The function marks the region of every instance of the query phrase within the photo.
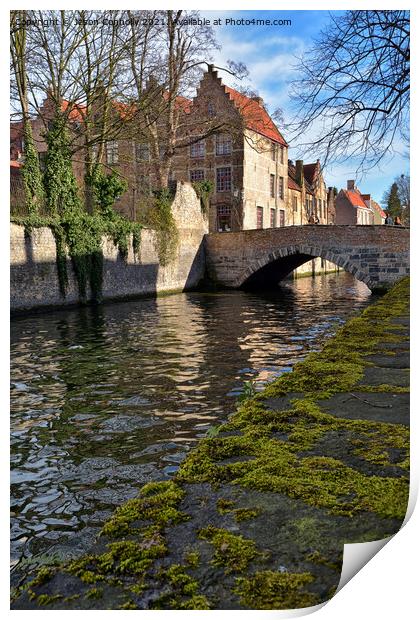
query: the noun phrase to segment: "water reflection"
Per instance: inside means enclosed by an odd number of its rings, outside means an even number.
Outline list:
[[[226,419],[245,380],[254,379],[259,386],[286,371],[309,351],[317,348],[351,312],[369,303],[370,293],[366,287],[346,274],[290,281],[277,290],[265,294],[244,292],[191,293],[53,313],[14,320],[12,327],[12,563],[22,569],[33,554],[44,562],[46,554],[67,557],[81,553],[94,537],[103,521],[116,505],[136,495],[138,487],[146,481],[171,477],[187,452],[211,425]]]

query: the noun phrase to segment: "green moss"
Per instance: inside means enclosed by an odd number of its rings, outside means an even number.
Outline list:
[[[253,540],[247,539],[240,535],[233,534],[221,528],[217,528],[211,525],[201,529],[198,533],[199,538],[206,540],[212,544],[215,550],[212,562],[215,565],[224,567],[226,573],[242,571],[247,568],[251,561],[262,555],[257,549]]]
[[[80,598],[80,594],[75,594],[68,596],[63,599],[63,601],[67,603],[71,603],[71,602],[79,599]]]
[[[190,568],[195,568],[199,566],[200,556],[200,555],[198,551],[190,551],[185,554],[185,561]]]
[[[43,606],[47,606],[53,604],[58,601],[62,599],[62,595],[57,594],[57,595],[40,594],[36,599],[38,605]]]
[[[342,568],[342,559],[339,561],[332,561],[325,557],[318,551],[314,551],[306,556],[306,561],[318,564],[323,565],[337,572],[341,572]]]
[[[235,516],[235,521],[240,522],[247,520],[252,519],[256,517],[261,513],[260,509],[237,509],[233,511]]]
[[[94,587],[87,591],[85,595],[87,598],[98,599],[103,597],[103,590],[100,588],[98,588]]]
[[[129,501],[119,507],[109,521],[106,522],[103,528],[102,533],[108,536],[113,537],[120,536],[126,534],[130,531],[132,522],[140,521],[152,523],[160,528],[172,523],[178,523],[189,518],[188,516],[180,512],[176,507],[184,495],[184,491],[172,481],[167,482],[151,483],[144,486],[141,491],[140,497]]]
[[[128,540],[119,541],[108,545],[106,552],[100,555],[94,555],[86,556],[74,562],[70,563],[67,567],[67,571],[77,576],[85,583],[95,583],[98,581],[104,581],[108,576],[123,575],[134,576],[144,578],[154,559],[164,556],[166,552],[166,546],[163,538],[160,534],[155,532],[154,536],[139,542]]]
[[[194,595],[186,601],[181,602],[177,608],[178,609],[204,610],[208,610],[212,608],[207,598],[203,595]]]
[[[133,609],[138,609],[136,605],[132,600],[128,600],[120,606],[120,609],[126,609],[124,610]]]
[[[217,509],[220,514],[225,514],[232,511],[235,504],[232,500],[228,500],[223,498],[219,498],[221,499],[218,499],[216,505]]]
[[[387,384],[383,384],[372,386],[363,384],[358,386],[360,390],[363,390],[363,392],[380,393],[410,393],[410,388],[406,386],[400,386]]]
[[[165,585],[165,590],[170,589],[159,598],[153,606],[157,609],[164,607],[169,607],[173,609],[210,609],[209,603],[206,597],[198,593],[199,583],[188,574],[185,569],[186,567],[179,564],[174,564],[166,569],[160,571],[159,577]]]
[[[134,585],[129,587],[129,590],[133,593],[137,595],[141,595],[144,591],[145,589],[145,584],[142,582],[135,584]]]
[[[50,580],[53,574],[53,570],[51,568],[47,567],[43,567],[38,570],[36,577],[33,580],[29,582],[28,587],[34,587],[39,586],[45,583],[49,580]]]
[[[248,578],[237,578],[234,592],[239,595],[241,603],[245,607],[253,609],[294,609],[312,606],[320,602],[318,597],[314,594],[304,589],[305,586],[313,581],[314,577],[308,573],[282,573],[270,571],[261,571]]]

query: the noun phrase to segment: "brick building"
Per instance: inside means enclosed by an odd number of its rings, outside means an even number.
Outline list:
[[[211,231],[223,231],[249,229],[285,225],[287,221],[287,157],[288,145],[266,110],[261,97],[248,97],[232,88],[225,86],[215,70],[210,66],[201,81],[190,110],[190,126],[200,135],[203,119],[212,116],[221,120],[222,129],[186,147],[177,155],[173,171],[175,178],[192,182],[208,180],[213,183],[214,189],[210,202],[209,225]]]
[[[297,160],[295,164],[289,159],[288,166],[288,211],[289,219],[287,225],[304,225],[309,223],[330,224],[334,223],[335,219],[334,199],[332,187],[327,189],[326,184],[324,180],[319,160],[316,163],[304,164],[302,160]]]
[[[362,194],[362,197],[366,204],[372,209],[373,215],[373,225],[384,225],[386,218],[386,214],[375,200],[373,200],[370,194]]]
[[[356,186],[354,180],[347,180],[347,189],[341,189],[337,196],[335,201],[336,217],[336,225],[370,225],[374,224],[374,208],[370,205],[371,200],[370,195],[363,195]]]
[[[329,200],[319,161],[309,164],[298,161],[294,164],[288,160],[288,144],[269,115],[260,97],[249,97],[225,85],[211,65],[199,84],[196,95],[192,101],[183,97],[176,97],[176,112],[180,118],[178,142],[169,175],[169,179],[192,182],[210,180],[215,188],[210,199],[209,222],[210,231],[225,231],[307,224],[312,222],[329,223],[334,222],[334,205]],[[109,138],[104,146],[102,160],[107,170],[114,170],[127,181],[128,189],[115,206],[118,211],[136,220],[141,206],[156,183],[156,163],[162,155],[136,127],[135,114],[130,115],[127,106],[113,101],[114,122],[124,125],[113,140]],[[80,187],[84,186],[85,160],[83,145],[83,125],[85,109],[79,105],[68,110],[69,102],[63,101],[62,108],[68,115],[76,148],[73,158],[73,168]],[[53,112],[52,102],[47,98],[39,116],[32,121],[34,138],[42,166],[46,151],[46,145],[43,136]],[[14,123],[11,129],[11,159],[22,161],[23,146],[20,123]],[[160,91],[160,95],[163,101],[167,93]]]

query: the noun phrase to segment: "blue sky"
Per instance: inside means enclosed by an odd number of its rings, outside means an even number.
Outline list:
[[[290,81],[298,77],[297,62],[296,58],[312,45],[313,39],[329,21],[329,11],[201,11],[202,16],[212,20],[222,18],[222,26],[215,26],[216,36],[222,49],[214,55],[215,64],[224,67],[228,59],[244,62],[249,71],[248,85],[262,96],[270,112],[280,107],[284,111],[286,119],[291,120],[292,114],[288,92],[290,87]],[[371,193],[374,199],[381,203],[384,192],[399,174],[409,172],[409,162],[404,153],[406,149],[403,145],[396,145],[399,153],[389,154],[380,165],[363,176],[357,172],[357,163],[352,161],[329,166],[325,171],[326,184],[345,188],[347,179],[356,179],[357,184],[364,193]],[[225,25],[225,18],[241,19],[291,19],[292,26]],[[219,72],[225,84],[234,86],[234,78],[225,72]],[[300,155],[305,159],[305,154],[293,149],[293,143],[289,151],[289,158],[294,159]],[[283,132],[287,141],[287,132]]]

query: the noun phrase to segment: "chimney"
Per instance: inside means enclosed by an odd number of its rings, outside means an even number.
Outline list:
[[[336,188],[332,187],[328,187],[327,202],[327,223],[332,224],[335,222],[336,212],[335,204],[336,192]]]
[[[296,180],[297,184],[301,187],[303,187],[304,181],[303,164],[303,160],[296,160],[296,167],[295,165],[296,173]]]
[[[355,188],[355,180],[347,180],[347,190],[354,190]]]
[[[251,99],[254,101],[256,101],[260,107],[264,107],[264,99],[259,96],[253,96]]]

